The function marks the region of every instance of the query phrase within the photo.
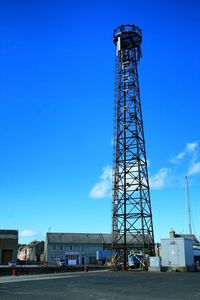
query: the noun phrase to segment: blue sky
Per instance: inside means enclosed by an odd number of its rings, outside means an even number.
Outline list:
[[[180,233],[188,232],[187,212],[184,180],[184,176],[188,174],[192,216],[192,229],[199,238],[200,192],[200,141],[199,132],[200,126],[199,115],[200,81],[199,77],[200,61],[200,36],[199,1],[131,1],[127,0],[122,6],[122,1],[24,1],[6,1],[0,2],[0,26],[1,30],[0,49],[0,188],[1,213],[0,226],[3,229],[18,229],[20,234],[20,242],[28,242],[34,239],[44,239],[49,227],[52,232],[111,232],[111,182],[114,94],[115,49],[112,40],[113,29],[122,24],[135,24],[143,29],[142,57],[139,67],[139,75],[149,173],[151,184],[151,196],[155,237],[157,242],[163,237],[167,237],[171,228]]]

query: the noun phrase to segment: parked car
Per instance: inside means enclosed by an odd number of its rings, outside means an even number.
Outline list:
[[[56,262],[57,266],[65,266],[66,264],[66,260],[62,259],[58,259]]]
[[[8,266],[14,268],[16,267],[17,263],[15,260],[12,260],[8,262]]]

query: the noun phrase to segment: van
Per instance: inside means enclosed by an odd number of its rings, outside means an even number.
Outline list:
[[[64,259],[58,259],[56,262],[57,266],[65,266],[66,264],[66,260]]]

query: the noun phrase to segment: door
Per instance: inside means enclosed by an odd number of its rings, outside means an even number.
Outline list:
[[[168,253],[169,261],[169,265],[178,265],[178,248],[176,244],[169,244],[168,247]]]
[[[11,259],[12,261],[12,258],[13,250],[11,249],[3,249],[2,252],[2,263],[8,263]]]

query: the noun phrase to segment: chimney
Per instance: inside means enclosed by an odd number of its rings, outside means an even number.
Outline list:
[[[175,232],[172,228],[169,233],[170,238],[175,238]]]

